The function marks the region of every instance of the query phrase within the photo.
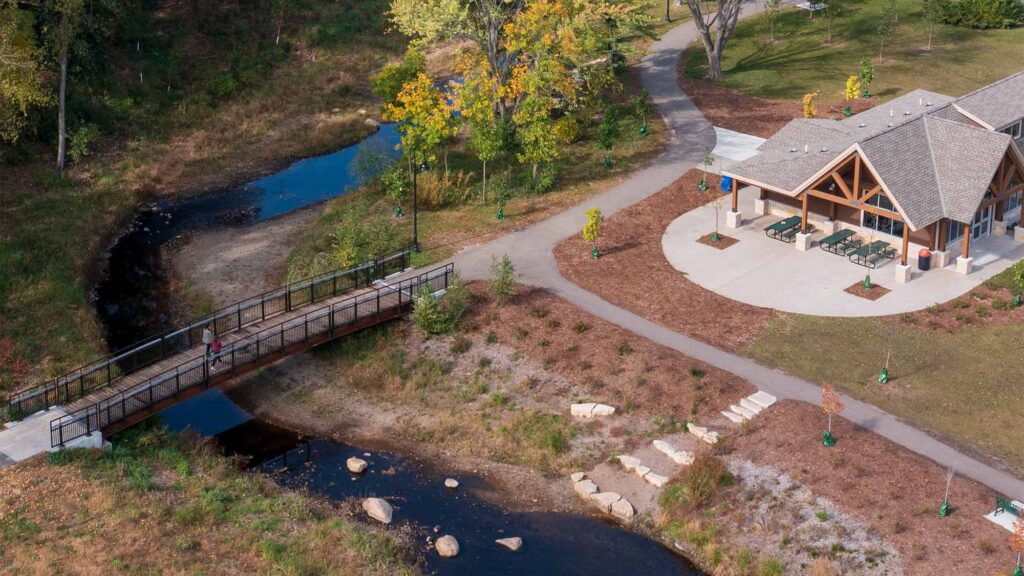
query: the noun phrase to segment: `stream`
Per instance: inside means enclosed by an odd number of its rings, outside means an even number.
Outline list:
[[[457,537],[461,550],[457,557],[445,560],[426,548],[421,554],[427,572],[453,576],[473,574],[702,575],[686,559],[653,540],[621,528],[609,520],[577,514],[510,512],[472,495],[488,486],[484,479],[459,475],[460,489],[452,492],[443,486],[444,476],[415,458],[384,451],[369,451],[334,440],[305,436],[252,417],[218,390],[212,389],[154,415],[173,430],[190,429],[217,438],[227,454],[243,454],[253,470],[272,473],[277,481],[288,488],[305,489],[336,501],[373,496],[385,498],[395,507],[395,525],[409,524],[419,543],[446,533]],[[360,143],[333,153],[296,162],[284,170],[244,185],[173,203],[164,200],[142,209],[111,249],[107,274],[96,287],[96,309],[106,328],[109,349],[117,350],[173,327],[171,281],[161,249],[191,231],[252,224],[345,194],[362,184],[352,164],[362,148],[394,158],[398,135],[393,124],[387,124]],[[349,474],[344,461],[351,456],[359,456],[371,463],[364,475]],[[515,553],[495,545],[494,539],[512,536],[524,538],[523,548]]]

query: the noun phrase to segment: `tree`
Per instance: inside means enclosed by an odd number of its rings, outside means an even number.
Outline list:
[[[598,241],[601,235],[601,229],[603,221],[603,216],[599,208],[592,208],[586,211],[587,221],[582,230],[582,236],[585,242],[592,243],[593,247],[591,253],[592,257],[596,259],[601,255],[598,246]]]
[[[1013,576],[1021,576],[1024,572],[1021,566],[1021,557],[1024,552],[1024,519],[1018,518],[1013,525],[1013,532],[1010,537],[1010,546],[1012,551],[1017,553],[1017,561]]]
[[[762,23],[768,34],[768,43],[775,43],[774,34],[774,30],[778,21],[781,7],[781,0],[765,0],[762,16]]]
[[[405,84],[397,95],[394,103],[384,105],[384,116],[387,120],[400,123],[398,129],[401,139],[401,146],[406,156],[413,164],[418,165],[432,158],[437,147],[455,135],[458,129],[446,97],[425,73],[419,72],[415,79]]]
[[[463,121],[468,127],[470,146],[476,151],[478,158],[482,163],[482,200],[486,201],[487,193],[487,163],[495,160],[501,151],[505,138],[504,121],[494,113],[498,103],[484,61],[464,52],[459,55],[457,69],[462,73],[463,81],[454,88],[454,107],[459,110]]]
[[[708,79],[717,80],[723,77],[721,64],[722,56],[727,42],[733,33],[741,11],[743,0],[717,0],[713,3],[717,6],[713,16],[706,15],[702,9],[705,0],[686,0],[706,53],[708,64]]]
[[[833,20],[841,15],[844,8],[844,0],[827,0],[825,6],[822,10],[822,13],[826,20],[826,35],[825,44],[830,45],[832,44],[832,28]]]
[[[53,36],[53,43],[56,48],[59,62],[58,119],[58,141],[57,164],[58,170],[62,172],[66,166],[67,144],[66,97],[67,91],[68,63],[80,31],[83,26],[84,0],[52,0],[52,9],[58,14],[58,22],[54,29]]]
[[[850,75],[847,80],[844,92],[844,97],[847,102],[860,98],[862,85],[858,75]]]
[[[1018,307],[1022,305],[1022,293],[1024,293],[1024,259],[1014,264],[1012,268],[1012,274],[1015,286],[1014,295],[1014,305]]]
[[[866,98],[870,96],[869,87],[875,77],[875,68],[870,58],[865,56],[859,61],[860,71],[860,77],[862,84],[862,95]]]
[[[812,92],[804,95],[802,99],[803,117],[807,119],[816,118],[817,116],[816,100],[818,96],[818,92]]]
[[[597,138],[599,146],[605,151],[605,166],[610,168],[611,164],[610,153],[619,134],[618,119],[615,106],[609,106],[605,108],[602,120],[598,127]]]
[[[711,241],[716,242],[720,241],[719,230],[719,224],[721,208],[726,196],[719,191],[716,187],[710,186],[707,182],[707,174],[710,172],[714,162],[714,158],[710,155],[710,150],[705,149],[702,178],[698,186],[698,191],[705,196],[709,204],[713,209],[715,214],[714,221],[714,229],[711,235]]]
[[[835,440],[831,432],[832,417],[842,412],[845,407],[838,395],[830,384],[825,384],[822,388],[822,393],[821,406],[822,410],[828,417],[827,429],[823,435],[823,444],[828,447],[835,445]]]
[[[883,62],[883,57],[885,41],[896,31],[898,15],[897,6],[894,2],[886,6],[881,15],[876,27],[876,33],[879,39],[880,44],[879,57],[879,63]]]
[[[496,298],[498,306],[502,306],[509,302],[516,294],[518,290],[517,285],[517,276],[515,268],[507,254],[505,254],[500,261],[496,259],[492,259],[491,268],[491,276],[489,280],[489,285]]]
[[[38,48],[33,28],[33,19],[30,12],[18,9],[14,0],[0,0],[0,80],[0,142],[14,143],[18,140],[26,126],[30,108],[47,104],[51,100],[43,85],[42,76],[42,51]]]
[[[928,40],[927,49],[931,51],[933,43],[933,38],[944,18],[944,0],[923,0],[922,5],[922,19],[925,23],[925,27]]]
[[[425,72],[425,58],[422,52],[410,47],[406,52],[402,61],[398,63],[389,63],[371,79],[372,91],[383,100],[384,104],[393,104],[404,85],[415,80],[418,74]]]

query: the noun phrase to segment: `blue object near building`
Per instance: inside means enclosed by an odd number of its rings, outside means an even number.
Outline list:
[[[732,185],[733,181],[733,178],[728,176],[722,176],[721,183],[721,189],[727,192],[731,192]]]

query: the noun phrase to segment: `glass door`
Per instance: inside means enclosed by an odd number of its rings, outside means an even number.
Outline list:
[[[992,224],[994,209],[994,205],[991,205],[986,208],[977,212],[972,223],[972,239],[977,239],[990,233]]]

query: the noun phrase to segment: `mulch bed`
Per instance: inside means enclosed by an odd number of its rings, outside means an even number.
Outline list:
[[[602,231],[603,255],[597,262],[590,258],[590,246],[577,235],[563,241],[554,250],[561,272],[566,278],[609,301],[679,332],[713,342],[715,346],[735,351],[759,337],[776,312],[735,301],[705,289],[689,281],[684,274],[671,267],[662,253],[661,239],[667,226],[678,216],[705,203],[707,198],[697,190],[703,172],[692,169],[667,188],[605,220]],[[718,186],[718,177],[709,174],[709,185]]]
[[[719,239],[716,241],[712,240],[713,234],[709,233],[699,238],[698,242],[717,249],[723,250],[737,243],[737,239],[721,234],[718,235]]]
[[[868,300],[875,301],[882,297],[891,291],[891,290],[877,284],[873,283],[870,289],[864,287],[863,281],[859,281],[844,289],[845,292]]]
[[[607,401],[630,413],[635,411],[650,417],[708,420],[739,399],[757,390],[750,383],[730,373],[719,370],[668,348],[658,345],[627,330],[583,311],[574,305],[544,290],[524,286],[508,305],[496,306],[484,283],[472,283],[471,287],[478,301],[465,320],[469,330],[489,338],[543,364],[544,368],[556,373],[591,393],[597,401]],[[587,253],[586,261],[595,267],[605,260],[592,261]],[[695,378],[692,371],[703,375]],[[566,406],[573,399],[565,398]]]
[[[771,100],[748,95],[729,88],[704,81],[685,77],[681,72],[679,82],[681,88],[694,102],[708,120],[716,126],[743,133],[768,138],[792,120],[803,116],[802,103],[796,100]],[[845,102],[819,102],[817,106],[821,118],[842,119]],[[852,112],[856,113],[872,107],[878,104],[877,97],[850,102]]]
[[[747,424],[744,433],[729,440],[735,455],[777,469],[856,516],[895,545],[902,557],[905,574],[932,574],[936,565],[949,574],[992,574],[1008,570],[1013,560],[1008,547],[1009,532],[981,517],[994,509],[996,494],[984,486],[960,476],[954,478],[950,492],[951,516],[943,519],[936,514],[944,494],[946,469],[842,418],[833,419],[833,432],[837,439],[836,447],[826,448],[820,442],[826,418],[816,406],[796,401],[781,401]]]

